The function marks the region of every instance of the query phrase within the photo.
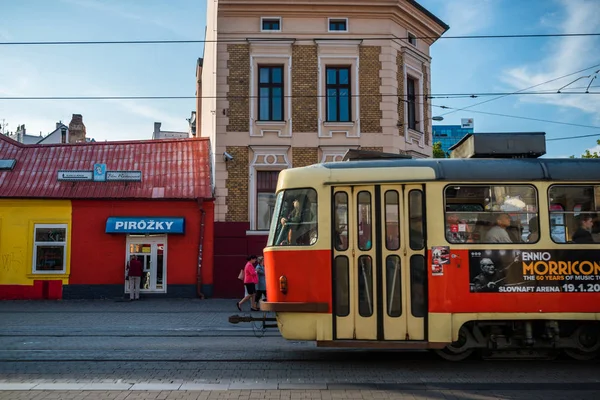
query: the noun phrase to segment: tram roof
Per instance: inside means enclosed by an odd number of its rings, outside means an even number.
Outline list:
[[[536,181],[541,180],[564,181],[600,181],[600,159],[553,159],[549,158],[525,159],[428,159],[393,159],[335,162],[320,164],[325,168],[331,170],[332,175],[335,175],[335,170],[342,170],[382,168],[388,169],[405,168],[432,169],[435,175],[435,180],[472,181],[490,180],[495,181]],[[384,180],[385,176],[376,176]],[[411,180],[408,175],[406,180]]]

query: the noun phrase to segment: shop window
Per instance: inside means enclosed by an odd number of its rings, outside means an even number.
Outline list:
[[[257,226],[257,230],[269,230],[270,222],[271,222],[275,206],[275,195],[278,177],[280,171],[257,171],[256,174],[257,184],[256,188],[257,194],[257,217],[256,222]]]
[[[584,185],[555,185],[550,187],[548,194],[549,200],[550,234],[552,239],[555,243],[586,244],[600,243],[600,221],[599,217],[600,209],[600,186]]]
[[[490,185],[482,185],[468,186],[447,186],[444,192],[445,204],[445,235],[448,242],[453,244],[468,243],[534,243],[538,241],[539,228],[537,194],[535,187],[527,185],[494,186]]]
[[[318,223],[317,195],[315,189],[290,189],[292,190],[281,191],[277,194],[275,210],[275,216],[272,222],[268,243],[277,246],[312,246],[317,242],[318,236]]]
[[[34,228],[33,273],[66,273],[66,262],[67,224],[36,224]]]

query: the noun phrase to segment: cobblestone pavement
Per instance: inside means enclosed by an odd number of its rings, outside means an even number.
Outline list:
[[[568,360],[544,361],[473,361],[454,363],[442,361],[430,353],[328,349],[318,348],[312,343],[286,341],[274,330],[264,332],[255,329],[248,323],[234,325],[228,322],[228,316],[238,314],[234,300],[153,300],[134,302],[112,301],[0,302],[0,399],[221,399],[375,399],[379,398],[438,399],[593,399],[600,398],[600,362],[582,363]]]

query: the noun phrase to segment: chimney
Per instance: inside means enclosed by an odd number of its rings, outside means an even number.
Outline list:
[[[160,138],[161,122],[154,122],[154,126],[153,139],[158,139]]]
[[[83,123],[81,114],[73,114],[71,122],[69,123],[68,130],[69,131],[68,140],[69,143],[78,143],[82,142],[85,143],[86,139],[86,128]]]

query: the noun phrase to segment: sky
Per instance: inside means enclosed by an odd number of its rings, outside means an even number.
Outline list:
[[[29,134],[48,134],[59,120],[68,124],[73,114],[82,114],[89,135],[98,141],[152,138],[153,122],[162,122],[162,130],[187,131],[190,114],[195,107],[193,99],[147,100],[2,100],[1,97],[20,96],[195,96],[195,64],[203,52],[203,43],[188,44],[168,44],[68,46],[0,46],[0,123],[4,120],[9,131],[14,131],[18,125],[25,124]],[[461,118],[475,118],[475,132],[506,132],[541,131],[546,133],[548,157],[580,156],[586,149],[600,150],[596,143],[600,136],[600,95],[583,93],[591,78],[583,78],[600,69],[600,37],[555,37],[551,38],[469,39],[440,39],[431,46],[432,68],[431,94],[482,93],[510,93],[578,71],[583,72],[537,87],[531,90],[554,92],[578,78],[582,78],[563,89],[583,94],[512,95],[458,112],[440,107],[464,108],[494,97],[432,99],[432,114],[445,117],[441,124],[460,124]],[[3,19],[0,28],[0,42],[131,40],[200,40],[204,38],[206,0],[0,0]],[[449,25],[450,29],[444,36],[518,34],[600,33],[600,0],[418,0],[421,4]],[[590,92],[600,92],[600,72],[590,88]],[[598,136],[566,140],[551,140],[584,135]],[[540,121],[503,117],[489,113],[536,119]],[[551,121],[591,126],[581,127],[541,121]]]

